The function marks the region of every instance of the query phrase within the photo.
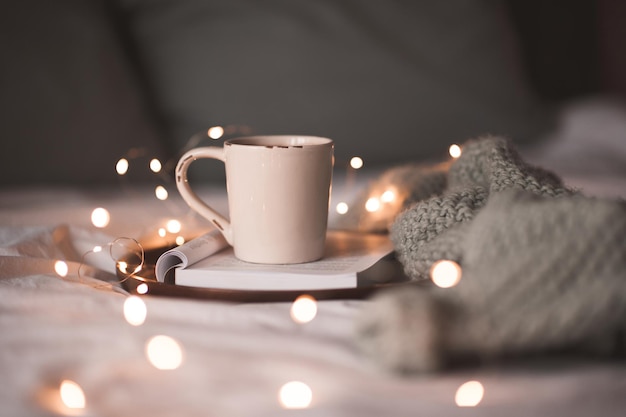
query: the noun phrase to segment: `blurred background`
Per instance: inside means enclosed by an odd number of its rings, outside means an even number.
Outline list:
[[[150,179],[149,159],[158,158],[170,171],[182,152],[195,145],[221,145],[224,138],[252,134],[300,134],[326,136],[335,139],[337,162],[343,163],[353,156],[361,156],[368,167],[382,167],[409,161],[428,161],[443,158],[449,146],[486,133],[505,135],[524,146],[543,140],[554,128],[559,109],[565,104],[585,97],[608,96],[622,100],[626,95],[626,61],[622,42],[626,37],[626,3],[618,0],[526,1],[519,0],[379,1],[349,0],[23,0],[4,3],[0,21],[0,136],[0,187],[55,185],[104,185],[117,182],[116,163],[122,157],[141,162],[126,174],[136,182]],[[223,165],[205,162],[195,176],[208,181],[222,181]],[[209,127],[222,127],[216,140],[207,136]]]

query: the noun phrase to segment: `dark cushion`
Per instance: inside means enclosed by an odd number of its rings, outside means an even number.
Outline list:
[[[518,142],[531,141],[546,128],[548,115],[528,90],[507,16],[494,2],[467,0],[436,2],[393,1],[227,0],[120,0],[142,70],[153,91],[169,143],[181,151],[192,135],[214,125],[231,126],[231,136],[250,133],[270,134],[283,133],[322,135],[335,139],[337,160],[340,165],[353,155],[362,156],[368,166],[402,161],[444,157],[448,144],[486,133],[507,135]],[[223,169],[217,162],[205,171],[212,176]]]
[[[87,184],[117,182],[115,162],[132,148],[144,149],[144,157],[133,160],[127,176],[146,179],[152,175],[145,160],[154,155],[163,158],[165,153],[147,103],[119,36],[112,11],[105,0],[21,0],[4,3],[0,15],[0,49],[2,53],[0,69],[0,131],[3,146],[0,155],[0,185],[78,183]]]

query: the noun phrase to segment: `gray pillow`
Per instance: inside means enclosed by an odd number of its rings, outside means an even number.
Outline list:
[[[3,54],[0,69],[0,122],[3,148],[0,154],[0,187],[30,184],[87,184],[117,182],[115,162],[132,148],[145,149],[144,156],[135,160],[127,175],[134,179],[147,179],[154,176],[148,168],[148,157],[155,156],[165,157],[166,153],[143,93],[119,37],[110,3],[104,0],[21,0],[4,3],[0,17],[0,50]]]
[[[232,135],[247,133],[272,134],[286,133],[320,135],[335,139],[338,164],[343,164],[352,155],[360,155],[369,166],[444,157],[448,144],[486,133],[508,135],[518,142],[531,141],[547,127],[548,115],[528,90],[524,74],[518,61],[516,45],[507,17],[495,2],[470,0],[414,2],[408,1],[212,0],[119,0],[138,54],[139,63],[153,92],[169,143],[181,151],[192,134],[214,125],[234,126]],[[215,179],[223,169],[217,162],[202,170]]]

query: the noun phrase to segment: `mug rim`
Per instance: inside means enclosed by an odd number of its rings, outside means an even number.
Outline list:
[[[253,135],[251,136],[244,136],[228,139],[223,142],[225,146],[261,147],[264,148],[297,148],[333,145],[333,140],[329,138],[319,136],[303,135]]]

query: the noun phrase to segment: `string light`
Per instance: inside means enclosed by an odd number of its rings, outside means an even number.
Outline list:
[[[93,210],[91,216],[91,221],[94,226],[98,228],[104,228],[109,224],[110,220],[110,213],[104,208],[100,207]]]
[[[157,232],[160,237],[165,237],[167,232],[165,228],[159,228]]]
[[[155,188],[155,194],[157,198],[158,199],[162,201],[166,200],[167,199],[169,195],[168,192],[163,186],[159,185]]]
[[[163,335],[159,335],[151,338],[146,345],[146,355],[149,362],[156,368],[160,370],[173,370],[179,368],[183,361],[183,352],[179,343],[171,337]]]
[[[60,396],[63,403],[67,408],[75,410],[78,409],[84,409],[86,406],[86,398],[84,392],[80,386],[76,382],[69,380],[63,380],[60,385],[59,390]]]
[[[95,253],[98,253],[102,251],[102,246],[96,245],[98,246],[93,246],[95,247],[91,250]]]
[[[120,158],[116,164],[116,171],[120,176],[124,175],[128,172],[129,166],[129,161],[124,158]]]
[[[290,313],[293,320],[297,323],[306,323],[312,321],[315,317],[317,313],[317,303],[314,297],[307,295],[301,295],[294,301],[291,307]]]
[[[482,400],[484,395],[484,388],[482,384],[478,381],[467,381],[459,387],[456,392],[455,397],[455,402],[458,407],[474,407],[478,405]]]
[[[300,381],[291,381],[282,386],[279,391],[279,401],[282,407],[286,409],[304,409],[309,407],[312,401],[312,390],[308,385]]]
[[[222,137],[224,133],[224,129],[220,126],[214,126],[210,128],[209,127],[207,134],[209,138],[216,140]]]
[[[348,212],[349,208],[348,204],[344,202],[341,202],[336,205],[336,212],[339,214],[345,214]]]
[[[68,275],[69,269],[69,268],[66,262],[59,260],[55,262],[54,267],[56,273],[61,277],[65,277]]]
[[[379,199],[375,197],[371,197],[366,201],[365,205],[365,209],[369,212],[375,212],[379,210],[381,205]]]
[[[356,157],[352,157],[350,161],[350,166],[354,169],[359,169],[363,167],[364,163],[362,159],[362,158],[355,156]]]
[[[396,197],[396,195],[394,191],[392,190],[387,190],[381,195],[380,200],[384,203],[390,203],[394,201]]]
[[[179,245],[179,246],[184,244],[185,242],[185,238],[182,236],[177,236],[175,240],[176,244]]]
[[[145,283],[140,283],[136,288],[136,292],[139,294],[147,294],[149,289],[148,285]]]
[[[170,219],[166,224],[166,230],[170,233],[174,234],[180,232],[180,231],[182,227],[181,222],[175,219]]]
[[[449,148],[449,153],[452,158],[456,158],[455,159],[460,157],[462,153],[462,150],[460,146],[456,144],[452,144]]]
[[[147,316],[147,308],[145,303],[140,297],[136,296],[130,296],[125,299],[123,309],[124,317],[128,323],[134,326],[139,326],[143,324]]]
[[[449,288],[457,285],[461,278],[462,274],[462,270],[458,263],[450,260],[439,260],[432,265],[430,272],[431,280],[438,286],[442,288]]]
[[[162,168],[162,164],[161,163],[158,159],[155,158],[151,160],[149,164],[150,169],[155,173],[159,173],[160,172]]]

